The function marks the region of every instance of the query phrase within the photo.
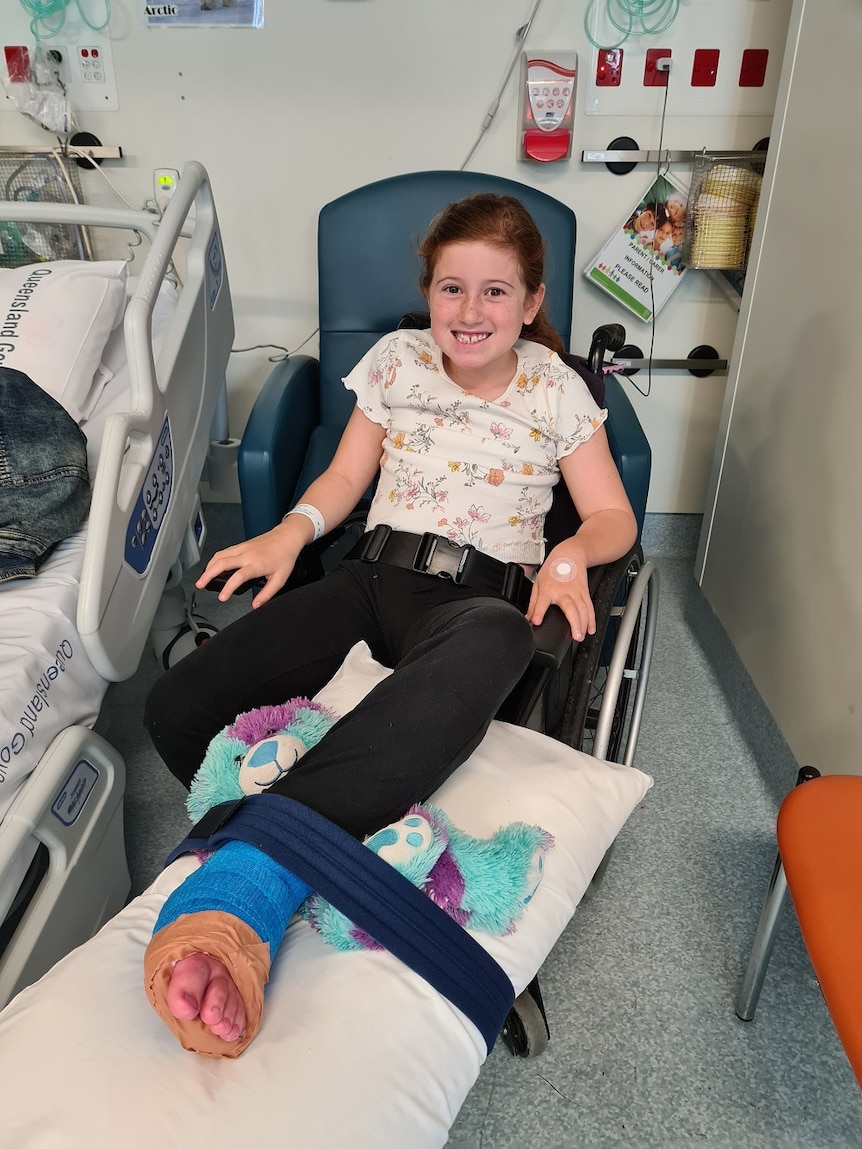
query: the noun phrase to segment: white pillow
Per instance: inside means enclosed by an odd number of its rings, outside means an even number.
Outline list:
[[[77,422],[81,420],[107,340],[124,313],[127,264],[123,260],[90,262],[69,260],[28,265],[12,269],[0,269],[0,366],[21,371],[57,400]]]
[[[173,863],[92,940],[74,951],[34,986],[23,991],[0,1015],[0,1078],[3,1082],[2,1127],[6,1143],[29,1149],[116,1149],[118,1122],[131,1111],[136,1116],[123,1141],[128,1147],[178,1149],[203,1143],[213,1149],[263,1143],[269,1130],[289,1128],[290,1144],[317,1149],[339,1144],[364,1149],[398,1145],[416,1149],[444,1146],[450,1127],[486,1056],[479,1032],[429,984],[387,952],[341,952],[329,946],[298,915],[290,925],[267,987],[264,1023],[253,1045],[237,1060],[212,1061],[187,1054],[152,1013],[140,986],[143,952],[165,898],[199,863],[189,854]],[[544,878],[512,935],[473,934],[503,967],[518,993],[532,979],[572,915],[604,852],[652,782],[638,769],[601,762],[538,733],[495,721],[475,753],[432,797],[460,829],[484,838],[508,822],[520,820],[545,826],[557,839],[546,857]],[[317,698],[343,714],[389,674],[360,643]],[[81,1104],[81,1064],[98,1075],[100,1104]],[[141,1105],[141,1081],[158,1105]],[[624,880],[644,880],[636,872]]]
[[[478,749],[431,797],[460,829],[477,837],[489,837],[502,825],[517,820],[540,825],[554,835],[556,843],[545,860],[545,877],[531,905],[540,910],[541,929],[533,918],[518,925],[519,943],[510,947],[506,939],[488,935],[476,935],[511,977],[517,994],[528,984],[575,910],[615,837],[654,783],[652,777],[633,767],[601,761],[539,732],[494,720]],[[366,694],[392,672],[374,660],[366,643],[360,642],[351,649],[340,669],[315,698],[341,716],[357,705]]]

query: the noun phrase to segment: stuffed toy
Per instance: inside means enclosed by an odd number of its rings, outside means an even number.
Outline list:
[[[194,824],[214,805],[260,792],[275,782],[327,733],[338,719],[332,710],[307,698],[299,697],[277,706],[264,706],[241,714],[211,740],[202,763],[192,780],[186,808]]]
[[[539,827],[517,822],[504,826],[488,839],[477,839],[456,828],[440,808],[424,804],[413,806],[402,819],[374,833],[364,844],[396,868],[460,925],[497,934],[511,933],[542,879],[545,852],[554,844],[551,834]],[[333,710],[305,698],[295,698],[279,706],[263,707],[244,713],[211,740],[203,762],[192,782],[186,807],[193,822],[199,820],[212,805],[260,792],[277,780],[326,734],[338,719]],[[379,944],[320,896],[312,892],[299,911],[327,942],[342,950],[379,949]]]
[[[554,842],[551,835],[539,827],[516,822],[502,828],[488,839],[477,839],[456,828],[440,808],[429,805],[414,805],[400,821],[387,826],[366,840],[365,845],[389,862],[460,925],[500,935],[513,933],[517,922],[542,879],[545,853]],[[322,897],[312,893],[299,910],[327,942],[342,950],[383,948]]]

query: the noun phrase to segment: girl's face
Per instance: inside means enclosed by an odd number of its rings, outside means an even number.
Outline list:
[[[645,209],[634,219],[634,230],[638,233],[654,229],[655,225],[655,215],[653,211],[649,209]]]
[[[673,226],[670,220],[666,220],[663,224],[656,228],[653,242],[657,251],[666,241],[671,239],[673,230]]]
[[[493,398],[502,393],[511,381],[517,361],[513,346],[519,337],[523,325],[533,322],[544,297],[544,285],[533,295],[528,295],[516,257],[510,249],[498,247],[482,241],[448,244],[440,250],[428,292],[432,336],[442,351],[444,366],[450,378],[465,390]]]
[[[679,226],[684,225],[685,221],[686,208],[684,203],[678,199],[674,197],[667,200],[666,205],[667,214],[674,226]]]

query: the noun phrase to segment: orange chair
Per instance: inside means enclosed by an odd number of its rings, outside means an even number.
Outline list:
[[[737,1001],[737,1015],[744,1020],[752,1020],[786,894],[789,890],[810,959],[838,1035],[858,1081],[862,1086],[862,831],[862,775],[821,775],[809,767],[800,772],[800,784],[785,797],[779,812],[777,826],[779,855],[746,974]]]

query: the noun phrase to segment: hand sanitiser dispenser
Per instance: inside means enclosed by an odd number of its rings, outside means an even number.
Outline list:
[[[521,64],[522,115],[519,130],[519,159],[546,162],[565,160],[571,156],[574,95],[577,69],[577,54],[573,51],[566,52],[523,54]]]

